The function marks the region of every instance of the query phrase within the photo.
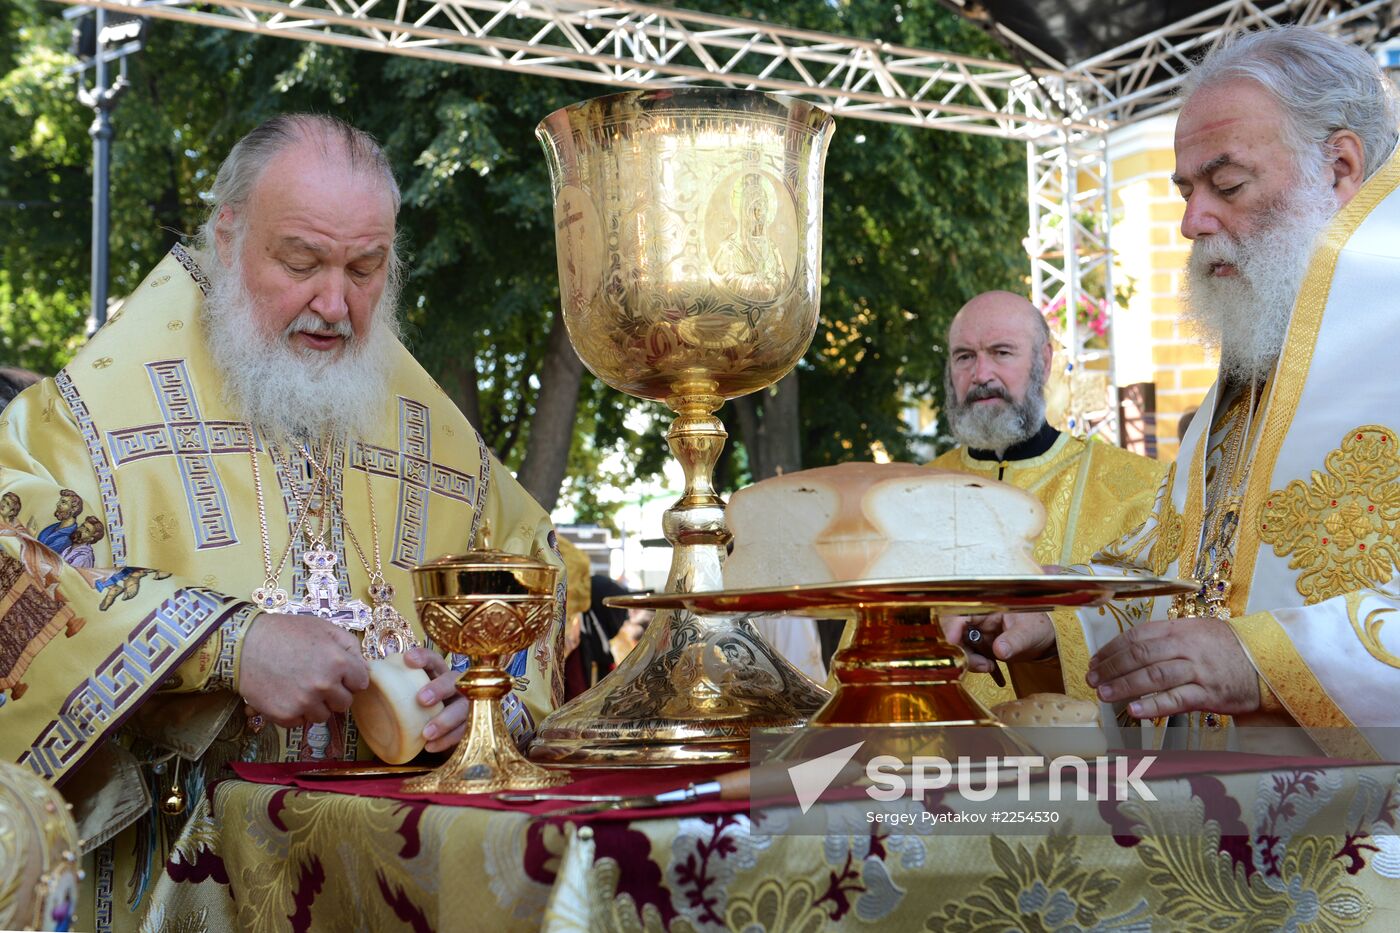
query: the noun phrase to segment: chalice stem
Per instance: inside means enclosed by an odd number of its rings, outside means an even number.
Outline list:
[[[778,753],[779,759],[800,760],[820,754],[832,740],[823,736],[824,727],[876,727],[868,747],[907,762],[919,756],[941,757],[950,761],[963,757],[978,759],[1033,755],[1035,750],[1011,730],[1006,729],[962,686],[961,679],[965,666],[963,650],[945,639],[937,610],[930,607],[866,604],[858,606],[857,627],[851,643],[835,653],[832,669],[838,684],[829,701],[809,720],[809,728],[798,733]]]
[[[488,793],[504,790],[534,789],[553,786],[569,781],[568,773],[552,772],[530,762],[518,751],[503,717],[501,701],[510,690],[511,679],[506,672],[493,663],[497,658],[487,658],[464,673],[457,681],[457,689],[470,703],[466,733],[447,762],[431,773],[405,781],[403,791],[414,793]]]
[[[674,549],[667,585],[667,592],[687,592],[722,589],[721,561],[731,537],[724,520],[724,503],[713,488],[713,472],[727,437],[721,421],[714,413],[723,403],[712,380],[696,379],[680,383],[678,393],[666,402],[678,414],[667,433],[668,444],[682,468],[686,484],[682,496],[663,516],[663,532]]]

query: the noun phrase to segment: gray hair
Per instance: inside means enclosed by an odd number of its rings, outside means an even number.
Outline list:
[[[1364,175],[1369,178],[1395,150],[1400,117],[1395,90],[1374,59],[1363,49],[1312,29],[1299,26],[1286,26],[1238,34],[1215,47],[1188,73],[1180,91],[1183,100],[1205,86],[1236,79],[1253,80],[1276,99],[1285,113],[1284,138],[1295,154],[1297,166],[1301,171],[1333,161],[1335,156],[1327,142],[1332,133],[1345,129],[1355,132],[1363,143]]]
[[[387,156],[374,137],[334,116],[308,113],[288,113],[270,118],[241,138],[234,146],[219,168],[212,190],[212,204],[209,214],[198,235],[198,247],[206,252],[212,251],[216,243],[216,226],[221,213],[226,207],[236,213],[248,203],[254,188],[269,164],[279,155],[298,144],[310,142],[319,145],[326,158],[343,158],[352,171],[379,179],[390,196],[396,217],[401,203],[401,194]]]

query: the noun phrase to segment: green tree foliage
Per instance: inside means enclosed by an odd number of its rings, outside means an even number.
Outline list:
[[[993,138],[842,119],[830,150],[826,171],[821,325],[800,368],[803,466],[814,466],[870,457],[871,444],[879,441],[895,459],[910,459],[912,438],[899,413],[909,400],[941,397],[944,362],[943,341],[951,317],[971,295],[993,288],[1024,289],[1027,261],[1021,242],[1027,226],[1025,146]],[[932,0],[902,0],[898,3],[850,2],[835,4],[745,3],[764,19],[912,47],[959,51],[984,57],[1000,57],[1000,51],[979,32]]]
[[[518,468],[526,450],[540,367],[558,294],[548,179],[533,128],[550,111],[608,88],[209,29],[155,19],[142,52],[130,61],[131,88],[116,110],[112,176],[111,295],[128,292],[175,240],[201,223],[212,173],[235,139],[267,116],[290,109],[329,112],[348,119],[384,141],[403,187],[402,244],[412,267],[404,298],[409,345],[509,465]],[[841,119],[827,168],[822,323],[800,370],[803,460],[808,466],[865,456],[876,439],[898,457],[907,453],[910,439],[898,416],[903,401],[933,393],[942,381],[942,332],[955,308],[979,289],[1017,286],[1024,273],[1024,149],[1003,141]],[[77,104],[73,79],[64,77],[69,30],[57,7],[34,0],[12,0],[0,9],[0,213],[0,360],[54,372],[80,343],[88,295],[91,112]],[[686,6],[923,47],[995,54],[981,35],[931,0],[793,4],[776,0],[696,0]],[[644,403],[624,398],[585,374],[574,438],[532,440],[568,444],[571,495],[595,518],[609,509],[596,493],[596,474],[607,451],[622,452],[630,477],[654,476],[668,455],[660,435],[670,417],[653,405],[655,428],[639,436],[626,415]],[[739,451],[725,466],[730,484],[745,480],[747,458]]]

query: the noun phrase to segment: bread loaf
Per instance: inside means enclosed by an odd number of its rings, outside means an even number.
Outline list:
[[[383,658],[372,661],[369,666],[370,682],[368,687],[354,696],[351,709],[360,734],[377,757],[388,764],[402,764],[414,758],[426,746],[421,730],[444,708],[440,702],[430,707],[419,705],[416,693],[429,683],[429,676],[421,669],[408,667],[402,654],[392,653]]]
[[[1087,759],[1106,754],[1107,742],[1100,721],[1097,701],[1076,699],[1062,694],[1038,693],[994,706],[992,712],[1003,724],[1012,729],[1042,755],[1048,758],[1072,755]]]
[[[872,579],[926,579],[947,576],[1039,573],[1040,568],[1030,554],[1044,523],[1044,509],[1037,500],[1012,486],[957,472],[931,469],[910,464],[845,463],[771,478],[735,492],[726,513],[735,547],[722,568],[727,590]]]

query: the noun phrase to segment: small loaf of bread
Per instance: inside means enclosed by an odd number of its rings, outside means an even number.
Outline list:
[[[388,764],[402,764],[414,758],[426,746],[421,730],[444,708],[440,702],[430,707],[419,705],[416,693],[430,682],[425,670],[408,667],[402,653],[392,653],[383,658],[372,661],[369,666],[370,682],[368,687],[354,696],[351,709],[360,734],[377,757]]]
[[[875,579],[923,579],[951,576],[1040,573],[1030,551],[1044,524],[1044,509],[1035,498],[1010,485],[966,474],[901,463],[851,463],[773,477],[735,492],[726,513],[734,538],[734,549],[722,567],[726,589],[741,589]]]
[[[1099,705],[1096,701],[1076,699],[1062,694],[1038,693],[992,707],[992,714],[1047,758],[1072,755],[1088,759],[1106,754],[1107,741],[1099,719]]]

